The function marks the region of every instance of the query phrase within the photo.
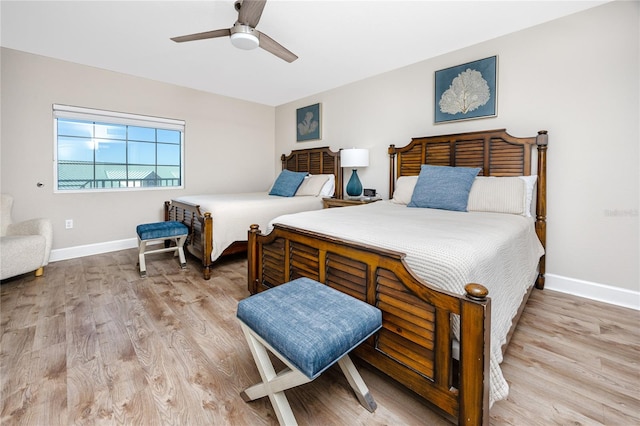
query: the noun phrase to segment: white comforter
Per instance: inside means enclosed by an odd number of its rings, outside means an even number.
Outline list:
[[[420,208],[413,208],[387,201],[382,201],[366,205],[343,208],[337,208],[278,217],[270,223],[269,232],[275,222],[406,253],[405,261],[415,273],[429,283],[457,294],[464,294],[464,286],[468,283],[479,283],[487,287],[492,301],[491,349],[490,366],[490,403],[506,398],[508,394],[508,385],[503,376],[499,365],[503,359],[501,348],[506,342],[507,335],[523,297],[537,275],[538,260],[544,252],[535,232],[533,219],[511,214],[468,212],[458,212]]]
[[[176,201],[195,205],[199,205],[202,213],[211,212],[213,220],[213,247],[210,261],[215,261],[222,253],[228,247],[235,241],[246,241],[249,228],[251,224],[258,224],[261,229],[266,229],[270,220],[280,215],[320,209],[322,208],[322,196],[297,196],[291,197],[271,196],[265,192],[253,193],[217,194],[186,196],[175,198]]]

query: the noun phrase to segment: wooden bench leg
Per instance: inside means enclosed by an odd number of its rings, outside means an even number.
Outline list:
[[[149,254],[174,251],[174,256],[178,256],[181,268],[186,269],[186,259],[184,251],[184,245],[188,236],[187,234],[180,236],[167,238],[166,241],[175,241],[176,245],[148,251],[146,249],[148,242],[157,242],[162,240],[162,238],[146,240],[139,240],[139,260],[138,262],[140,274],[142,278],[146,277],[146,268],[145,255]]]
[[[265,396],[269,397],[277,417],[281,425],[296,425],[297,423],[284,392],[286,390],[313,381],[293,366],[267,343],[243,323],[240,323],[260,374],[263,381],[246,389],[240,394],[244,401],[248,402]],[[349,356],[345,355],[337,362],[361,405],[372,413],[377,409],[377,405],[368,388]],[[276,374],[269,357],[268,349],[289,367]]]
[[[185,235],[180,237],[176,240],[177,248],[177,255],[178,253],[181,268],[184,269],[186,268],[186,260],[184,250],[184,245],[186,241],[187,237],[187,235]]]
[[[139,243],[139,269],[140,277],[144,278],[146,275],[145,251],[146,247],[146,241],[142,239]]]
[[[341,369],[355,393],[361,405],[369,411],[373,412],[377,409],[377,405],[373,397],[369,392],[368,388],[349,356],[345,354],[338,362]]]
[[[242,328],[263,382],[252,386],[241,393],[241,397],[247,402],[264,396],[268,396],[278,419],[280,425],[297,425],[297,424],[289,403],[284,393],[284,390],[312,381],[299,371],[294,369],[288,368],[277,374],[274,369],[265,346],[266,343],[252,332],[245,324],[241,323]],[[278,355],[276,351],[274,355]]]

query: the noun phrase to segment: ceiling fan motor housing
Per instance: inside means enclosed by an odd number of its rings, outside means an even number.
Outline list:
[[[231,30],[230,38],[233,45],[238,48],[246,50],[256,49],[259,45],[259,38],[256,30],[246,25],[236,23]]]

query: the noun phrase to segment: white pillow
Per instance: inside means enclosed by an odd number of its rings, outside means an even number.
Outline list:
[[[418,179],[418,176],[402,176],[397,179],[394,192],[393,197],[391,201],[398,204],[408,204],[411,200],[414,189]]]
[[[525,181],[517,177],[476,177],[469,193],[469,197],[467,207],[467,211],[502,213],[522,215],[526,217],[526,212],[528,208],[526,197],[526,188]]]
[[[326,183],[329,181],[329,175],[307,175],[304,179],[296,191],[295,196],[318,196]]]
[[[525,182],[526,192],[526,197],[525,208],[526,206],[525,215],[527,217],[532,217],[532,209],[533,193],[536,186],[537,179],[537,175],[532,175],[530,176],[518,176]]]
[[[335,175],[333,174],[328,174],[323,176],[328,176],[328,180],[324,185],[321,190],[319,196],[324,197],[331,197],[334,195],[335,191]]]

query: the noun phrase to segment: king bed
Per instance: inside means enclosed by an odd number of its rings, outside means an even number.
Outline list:
[[[389,146],[390,166],[390,199],[360,206],[283,215],[271,221],[264,235],[256,224],[251,226],[248,237],[248,290],[253,294],[303,276],[319,281],[378,307],[383,313],[383,328],[354,351],[355,355],[407,386],[460,424],[488,424],[490,404],[507,396],[508,386],[500,370],[502,355],[532,287],[544,287],[546,226],[546,130],[527,138],[514,137],[502,129],[496,130],[415,138],[405,147]],[[461,210],[421,204],[420,193],[438,180],[424,180],[423,174],[445,171],[465,172],[475,170]]]
[[[308,174],[293,196],[283,196],[271,195],[267,192],[220,194],[208,194],[178,197],[164,203],[164,211],[165,221],[174,220],[185,224],[189,229],[189,235],[185,246],[187,251],[202,261],[204,279],[210,279],[212,266],[216,260],[222,256],[246,251],[246,232],[248,225],[256,223],[266,227],[270,220],[282,214],[321,209],[323,196],[342,196],[342,175],[339,152],[333,152],[327,147],[306,149],[294,150],[288,155],[281,155],[282,171],[274,186],[286,171]]]

